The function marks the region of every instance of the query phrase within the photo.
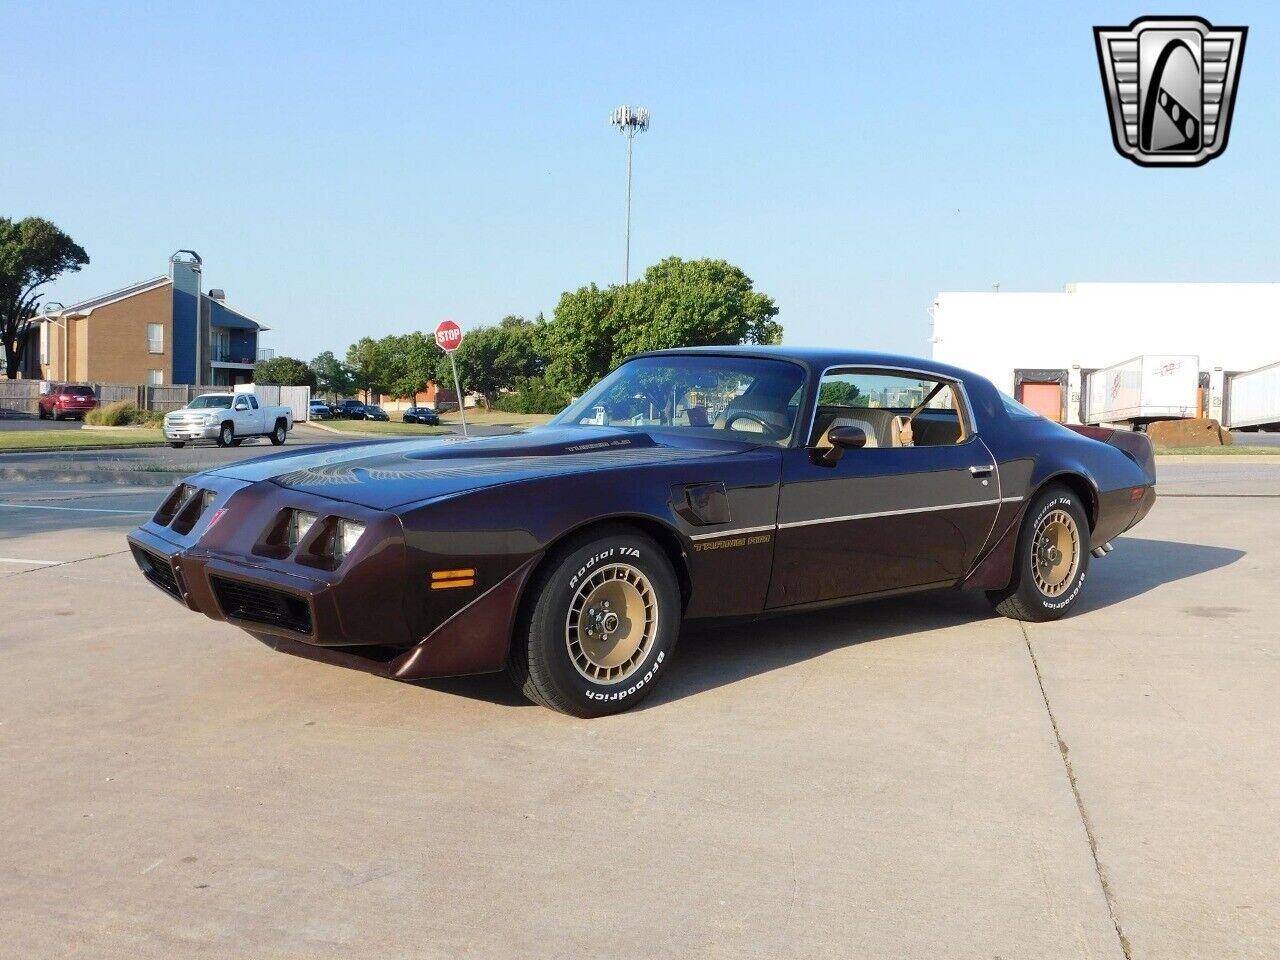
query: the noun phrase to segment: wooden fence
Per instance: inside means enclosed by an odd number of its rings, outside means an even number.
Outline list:
[[[103,405],[123,400],[135,403],[140,409],[163,412],[179,409],[200,394],[215,392],[228,392],[233,388],[211,385],[149,385],[92,383],[88,384]],[[14,380],[0,379],[0,417],[12,415],[37,415],[42,382],[37,380]],[[257,388],[262,402],[291,405],[294,409],[295,420],[307,420],[309,388],[286,388],[262,386]],[[280,400],[282,392],[288,392],[288,399]],[[274,390],[270,397],[260,395]]]

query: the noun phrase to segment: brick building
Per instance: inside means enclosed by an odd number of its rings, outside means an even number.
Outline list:
[[[272,353],[259,347],[259,334],[269,328],[226,305],[222,290],[202,291],[202,261],[195,252],[182,250],[170,257],[168,276],[160,276],[56,310],[41,313],[32,320],[38,331],[38,375],[45,380],[74,382],[231,385],[251,381],[256,361]]]

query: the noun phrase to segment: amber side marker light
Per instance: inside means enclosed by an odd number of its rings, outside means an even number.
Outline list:
[[[463,569],[441,570],[433,571],[431,575],[431,590],[437,590],[474,587],[475,568],[465,568]]]

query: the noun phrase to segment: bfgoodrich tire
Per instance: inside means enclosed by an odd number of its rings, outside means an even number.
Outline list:
[[[1019,532],[1011,582],[1002,590],[986,594],[1000,614],[1021,621],[1041,622],[1059,619],[1067,614],[1077,601],[1087,576],[1090,558],[1090,533],[1087,515],[1078,495],[1066,486],[1054,483],[1038,493],[1030,503]]]
[[[530,583],[513,638],[508,671],[516,685],[534,702],[577,717],[595,717],[624,711],[650,694],[659,675],[669,670],[682,619],[680,588],[664,551],[648,537],[626,526],[592,530],[587,536],[570,540],[550,556]]]

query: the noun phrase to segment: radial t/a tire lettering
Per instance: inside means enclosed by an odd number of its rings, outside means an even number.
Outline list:
[[[1063,484],[1051,484],[1036,495],[1029,504],[1019,531],[1011,580],[1003,590],[987,592],[988,598],[1000,614],[1017,620],[1039,622],[1061,619],[1075,605],[1086,580],[1089,566],[1091,545],[1088,519],[1078,494]]]
[[[583,537],[571,538],[544,561],[528,586],[512,642],[508,673],[529,699],[558,711],[580,717],[600,716],[624,711],[650,693],[658,677],[668,671],[682,619],[680,587],[665,553],[652,539],[627,526],[594,529]]]

